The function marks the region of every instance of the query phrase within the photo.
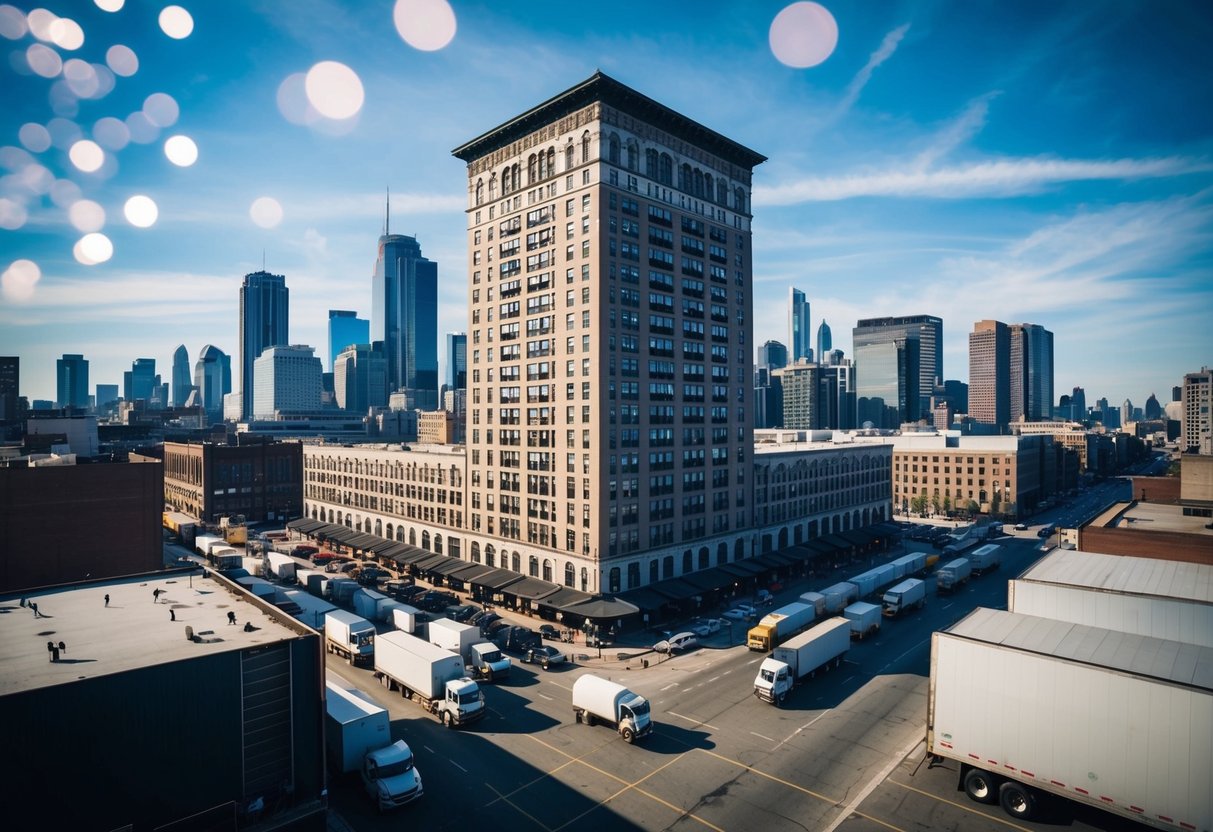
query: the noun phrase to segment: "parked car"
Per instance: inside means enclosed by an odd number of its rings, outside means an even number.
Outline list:
[[[375,567],[368,567],[361,570],[357,577],[357,582],[363,586],[374,586],[381,581],[389,579],[392,575],[385,570]]]
[[[1014,529],[1018,531],[1023,531],[1028,529],[1027,523],[1020,523],[1015,524]]]
[[[1052,536],[1056,531],[1056,527],[1052,525],[1048,525],[1037,532],[1037,536],[1041,538],[1046,538]]]
[[[445,616],[459,623],[468,623],[470,618],[481,610],[478,606],[470,604],[465,604],[448,609]]]
[[[756,591],[755,602],[755,606],[768,606],[773,605],[775,600],[773,594],[766,589],[760,589]]]
[[[302,544],[295,546],[291,553],[293,557],[309,557],[315,554],[319,551],[319,548],[315,546],[306,544]]]
[[[697,620],[690,625],[690,629],[699,637],[705,637],[719,632],[721,626],[719,619],[711,618],[712,619]]]
[[[397,600],[412,606],[412,600],[426,593],[426,588],[415,584],[405,586],[401,587],[395,591],[395,596]]]
[[[535,632],[521,626],[507,625],[494,630],[490,638],[501,649],[525,654],[528,649],[542,646],[540,636]]]
[[[481,636],[487,638],[495,642],[500,633],[509,627],[513,626],[509,622],[502,619],[494,614],[495,618],[487,624],[481,624]]]
[[[539,626],[538,631],[542,639],[556,641],[562,641],[562,632],[552,624],[543,624]]]
[[[479,627],[481,632],[482,636],[488,637],[496,624],[504,624],[508,625],[508,622],[504,622],[498,614],[491,612],[486,612],[482,616],[478,616],[476,621],[470,622]]]
[[[566,657],[558,649],[549,645],[529,647],[523,655],[522,660],[527,663],[539,664],[543,670],[548,670],[551,665],[565,663]]]
[[[723,617],[736,621],[744,621],[755,617],[757,612],[753,606],[744,603],[739,604],[723,613]]]
[[[449,606],[456,605],[459,599],[449,593],[437,590],[430,590],[414,598],[412,605],[426,611],[438,613],[442,612]]]
[[[680,652],[698,647],[698,638],[694,632],[681,632],[671,636],[667,639],[658,642],[653,646],[654,651],[661,653],[675,653]]]

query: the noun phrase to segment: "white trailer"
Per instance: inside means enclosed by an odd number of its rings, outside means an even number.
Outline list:
[[[250,575],[259,577],[264,574],[265,561],[263,557],[259,556],[243,556],[241,565]]]
[[[898,558],[891,562],[898,573],[896,579],[916,576],[925,570],[926,566],[927,554],[922,552],[912,552]]]
[[[425,620],[425,614],[413,607],[398,602],[391,612],[393,625],[398,629],[409,634],[415,634],[418,628]]]
[[[287,581],[294,580],[296,576],[297,563],[291,556],[276,552],[268,552],[265,557],[268,568],[269,575],[281,581]]]
[[[874,593],[878,588],[881,575],[878,571],[873,569],[852,577],[847,581],[857,587],[858,598],[866,597]]]
[[[329,583],[331,579],[324,573],[317,572],[307,575],[307,582],[306,587],[309,593],[318,597],[324,598],[329,596]]]
[[[400,631],[389,631],[378,638],[374,662],[376,678],[389,690],[399,690],[404,698],[415,701],[449,728],[466,725],[483,717],[485,712],[483,696],[476,682],[464,676],[464,664],[462,658],[432,644]]]
[[[844,609],[843,616],[851,623],[851,638],[862,640],[871,634],[879,631],[882,618],[880,605],[862,602],[855,602]]]
[[[919,579],[909,578],[889,588],[882,597],[883,609],[882,613],[884,617],[895,617],[908,610],[919,609],[925,604],[926,590],[926,583]]]
[[[1213,565],[1064,550],[1055,550],[1008,584],[1008,611],[1023,613],[1153,637],[1213,647]]]
[[[626,742],[631,743],[650,734],[653,727],[650,704],[645,698],[634,693],[622,685],[597,676],[587,674],[578,678],[573,686],[572,703],[576,722],[591,725],[601,722],[615,729]]]
[[[823,617],[826,613],[826,599],[824,595],[818,592],[809,591],[804,593],[799,596],[800,601],[814,607],[815,613],[817,618]]]
[[[970,562],[973,577],[977,577],[1000,567],[1002,546],[995,544],[988,544],[975,548],[966,555]]]
[[[355,612],[371,621],[381,621],[383,617],[380,606],[394,602],[391,598],[374,590],[366,588],[360,588],[352,592],[352,602]]]
[[[858,600],[858,590],[856,586],[848,582],[841,582],[821,590],[821,594],[826,597],[826,613],[832,615],[839,614],[845,606]]]
[[[813,677],[819,669],[839,666],[851,644],[851,621],[837,617],[820,624],[775,648],[771,656],[763,660],[754,681],[754,693],[759,699],[781,706],[789,693],[800,680]]]
[[[971,563],[968,558],[960,557],[941,565],[936,572],[936,585],[938,593],[947,593],[955,591],[967,584],[972,573]]]
[[[288,589],[283,592],[284,596],[298,607],[299,611],[291,614],[297,619],[316,630],[325,630],[325,615],[338,608],[328,602],[314,596],[301,589]]]
[[[945,757],[959,763],[958,784],[975,802],[998,803],[1017,820],[1034,816],[1043,791],[1163,830],[1208,830],[1213,828],[1213,791],[1209,787],[1209,764],[1213,757],[1213,648],[1015,613],[979,608],[949,629],[933,634],[927,721],[927,752],[936,762]]]
[[[350,612],[338,609],[333,609],[325,614],[325,635],[327,651],[342,656],[352,665],[368,665],[374,663],[376,633],[373,625],[361,617]]]
[[[470,661],[472,645],[481,640],[479,628],[473,625],[460,623],[447,618],[443,617],[429,621],[427,636],[430,643],[456,654],[460,656],[466,663]]]

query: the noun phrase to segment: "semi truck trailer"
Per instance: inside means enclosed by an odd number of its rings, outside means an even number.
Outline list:
[[[958,590],[968,583],[972,572],[971,564],[968,558],[961,557],[951,560],[939,567],[936,573],[936,582],[937,592],[946,594]]]
[[[871,634],[879,631],[882,618],[881,606],[864,602],[857,602],[846,607],[843,612],[843,617],[851,623],[851,638],[862,640]]]
[[[926,592],[926,583],[919,579],[909,578],[889,588],[882,597],[884,617],[896,617],[909,610],[919,609],[925,604]]]
[[[483,717],[485,712],[483,695],[476,682],[465,676],[463,660],[460,656],[401,631],[391,631],[380,635],[375,653],[375,677],[389,690],[399,691],[404,698],[413,700],[449,728],[465,726]]]
[[[592,725],[600,722],[615,729],[626,742],[631,743],[648,735],[653,729],[650,704],[645,698],[634,693],[622,685],[601,677],[587,674],[578,678],[573,686],[572,697],[573,709],[576,722]]]
[[[749,650],[765,652],[772,649],[779,644],[809,627],[815,619],[816,611],[814,606],[800,602],[794,602],[765,615],[747,634],[747,646]]]
[[[754,693],[758,698],[776,705],[782,705],[788,695],[800,680],[813,677],[819,669],[839,666],[851,644],[851,621],[836,617],[825,622],[775,648],[771,657],[764,659],[754,680]]]
[[[958,784],[974,802],[998,803],[1014,818],[1027,820],[1036,813],[1044,792],[1160,829],[1205,831],[1213,828],[1213,791],[1209,787],[1209,761],[1213,759],[1213,648],[981,607],[950,628],[932,635],[926,748],[933,765],[949,760],[957,764]]]
[[[374,663],[375,643],[375,629],[372,624],[356,614],[343,610],[335,609],[325,614],[324,623],[326,646],[327,651],[342,656],[352,665],[368,666]]]

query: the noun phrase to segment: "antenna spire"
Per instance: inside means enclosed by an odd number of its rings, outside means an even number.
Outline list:
[[[385,236],[390,235],[390,186],[386,186],[385,222],[384,231]]]

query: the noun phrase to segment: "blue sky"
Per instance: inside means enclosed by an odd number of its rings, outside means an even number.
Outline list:
[[[396,30],[392,0],[180,0],[194,21],[187,38],[170,39],[156,22],[165,3],[109,0],[45,0],[45,10],[74,20],[85,38],[74,51],[46,43],[61,59],[104,65],[111,46],[125,44],[139,59],[134,75],[95,76],[73,63],[72,81],[33,73],[31,60],[52,75],[55,61],[20,24],[29,6],[0,5],[0,271],[0,354],[20,354],[25,395],[54,399],[54,361],[61,353],[83,353],[91,362],[91,383],[118,383],[134,357],[154,357],[166,381],[176,344],[185,343],[192,361],[207,342],[235,355],[240,276],[261,267],[286,275],[291,292],[291,341],[326,349],[327,308],[352,308],[368,317],[376,240],[383,227],[383,189],[392,187],[392,231],[415,235],[440,268],[440,332],[466,329],[465,169],[449,150],[600,70],[769,157],[756,171],[754,193],[755,340],[786,339],[786,288],[799,287],[811,301],[814,331],[824,315],[844,351],[858,317],[930,313],[944,318],[946,376],[968,379],[967,332],[981,318],[1041,323],[1056,334],[1056,393],[1083,385],[1088,397],[1140,403],[1153,391],[1165,402],[1183,374],[1213,362],[1213,9],[1201,2],[823,2],[837,23],[837,46],[823,63],[804,69],[781,64],[771,46],[772,23],[789,2],[452,2],[457,33],[442,49],[415,49]],[[290,77],[326,60],[340,62],[357,74],[366,100],[353,118],[294,124],[278,106],[283,82],[287,114],[300,121]],[[101,170],[84,174],[66,152],[73,139],[115,140],[112,121],[142,111],[168,123],[173,109],[143,103],[155,92],[172,97],[180,116],[163,130],[132,120],[139,142],[108,152]],[[85,266],[72,253],[83,233],[68,218],[76,198],[100,204],[113,257]],[[148,195],[159,209],[151,228],[132,227],[122,212],[132,195]],[[441,0],[404,0],[405,31],[433,47],[442,27],[419,30],[411,9],[441,7]],[[199,158],[186,168],[168,162],[162,144],[178,133],[194,140]],[[282,222],[268,229],[253,223],[249,206],[264,196],[282,205]],[[53,36],[70,46],[75,30],[60,22]],[[55,120],[51,147],[38,127]]]

